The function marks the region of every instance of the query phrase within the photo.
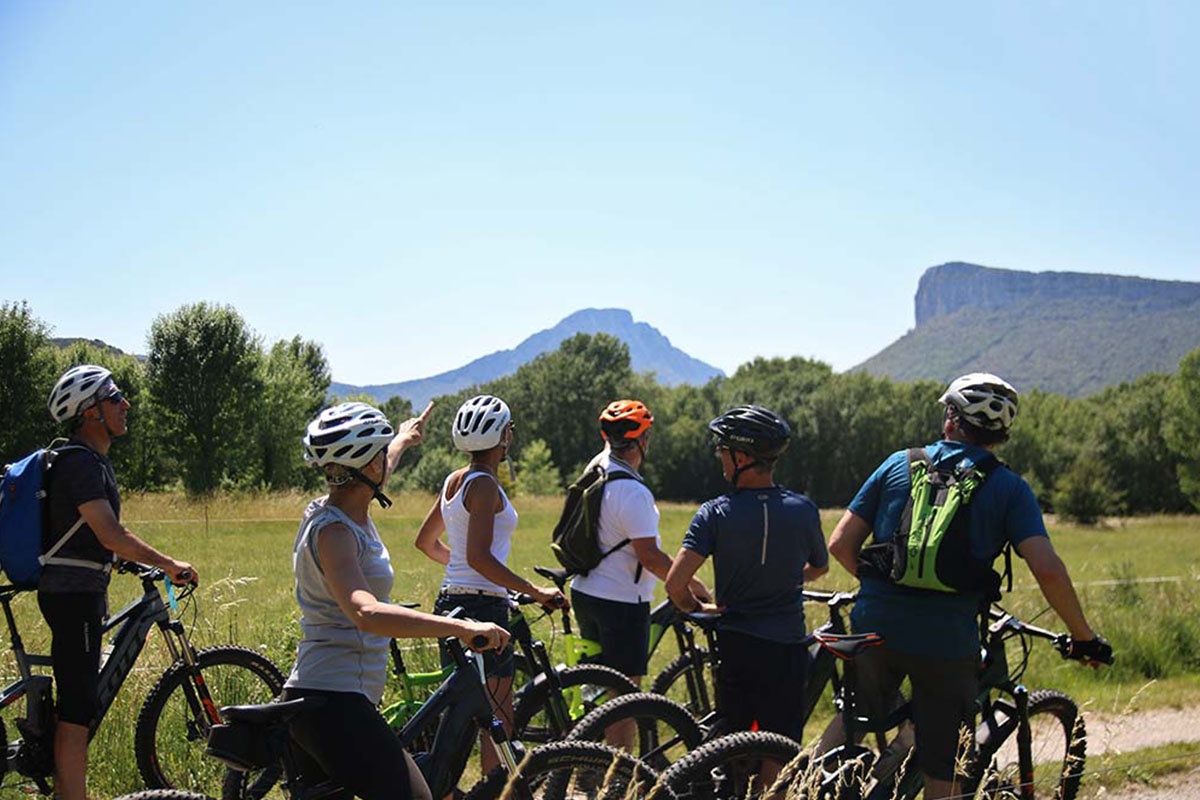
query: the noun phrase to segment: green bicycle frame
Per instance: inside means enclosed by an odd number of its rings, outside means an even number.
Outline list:
[[[417,689],[435,688],[445,681],[454,671],[454,666],[450,665],[433,672],[408,673],[401,649],[393,638],[390,643],[394,674],[400,682],[401,698],[381,708],[381,712],[390,727],[398,731],[407,723],[424,703],[429,692],[422,692],[418,698]]]

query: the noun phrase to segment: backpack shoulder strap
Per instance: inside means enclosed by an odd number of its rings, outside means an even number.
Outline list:
[[[81,513],[75,522],[43,555],[39,556],[39,562],[44,566],[48,564],[83,567],[104,571],[111,569],[111,563],[101,564],[81,559],[63,558],[54,557],[82,527],[86,521]],[[45,469],[50,469],[59,455],[66,451],[84,451],[90,453],[103,468],[104,464],[102,457],[89,447],[66,443],[56,446],[57,442],[64,440],[55,440],[45,450]]]

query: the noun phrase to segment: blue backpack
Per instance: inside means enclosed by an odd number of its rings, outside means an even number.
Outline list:
[[[42,554],[42,537],[46,492],[44,486],[45,474],[57,454],[68,449],[88,450],[78,446],[52,448],[39,449],[17,462],[6,467],[0,482],[0,567],[13,585],[23,588],[36,588],[44,563],[55,563],[91,566],[91,562],[78,562],[74,559],[62,559],[53,557],[84,524],[82,515],[46,553]]]

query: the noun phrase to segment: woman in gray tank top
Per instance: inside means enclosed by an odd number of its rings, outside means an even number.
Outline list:
[[[368,513],[374,498],[385,508],[391,504],[381,489],[406,448],[421,442],[423,426],[433,404],[395,430],[381,412],[365,403],[345,403],[323,410],[309,426],[304,439],[305,459],[323,471],[330,493],[313,501],[306,511],[292,550],[296,595],[302,614],[297,660],[284,688],[284,699],[320,694],[327,702],[296,716],[288,725],[304,774],[332,779],[363,800],[403,797],[429,798],[429,791],[419,771],[376,708],[384,687],[390,638],[457,637],[469,648],[473,637],[484,635],[488,650],[506,648],[509,633],[494,623],[444,618],[388,603],[393,577],[388,553]]]

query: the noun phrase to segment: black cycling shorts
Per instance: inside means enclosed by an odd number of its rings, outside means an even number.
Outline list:
[[[910,655],[891,650],[884,645],[871,648],[857,657],[858,697],[870,717],[882,717],[893,707],[895,696],[905,676],[911,681],[917,764],[922,772],[936,779],[953,781],[961,727],[965,725],[968,731],[974,731],[975,702],[978,692],[978,658],[942,659]]]
[[[438,595],[434,608],[434,613],[443,615],[458,607],[463,607],[463,617],[482,622],[492,622],[508,630],[510,623],[510,606],[507,598],[471,593],[461,593],[449,594],[443,592]],[[505,650],[498,654],[491,650],[484,652],[484,663],[486,674],[491,678],[511,678],[514,673],[514,651],[511,641]],[[453,663],[448,651],[442,646],[441,651],[441,663],[443,667],[449,666]]]
[[[38,605],[51,630],[51,654],[57,699],[56,710],[60,721],[89,727],[98,712],[98,681],[101,647],[101,627],[106,611],[106,594],[101,592],[76,592],[64,593],[38,592]]]
[[[325,700],[321,706],[298,713],[287,723],[293,754],[305,782],[311,785],[330,779],[348,791],[338,796],[345,799],[351,795],[366,800],[407,800],[414,795],[405,754],[398,738],[381,715],[365,696],[356,692],[341,692],[296,688],[287,688],[281,695],[281,701],[317,695]]]
[[[749,730],[757,723],[757,729],[781,734],[802,741],[808,663],[807,647],[802,643],[783,643],[735,631],[718,631],[717,643],[720,662],[717,684],[720,707],[732,731]]]
[[[635,603],[621,602],[597,597],[572,589],[571,602],[578,624],[580,637],[600,643],[602,652],[597,656],[591,657],[587,661],[608,666],[630,677],[643,676],[647,674],[650,630],[650,607],[648,602]]]

